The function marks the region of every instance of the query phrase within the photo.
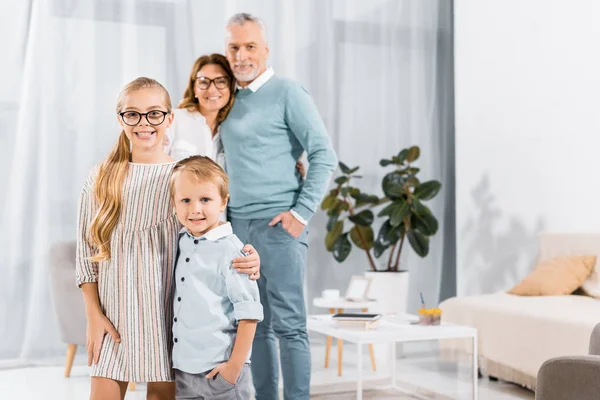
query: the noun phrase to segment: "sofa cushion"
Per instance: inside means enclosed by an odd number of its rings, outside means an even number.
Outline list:
[[[539,260],[543,260],[558,256],[588,254],[597,255],[596,263],[589,277],[583,282],[582,287],[585,294],[600,299],[600,234],[596,233],[561,233],[545,232],[540,234],[540,247]]]
[[[592,255],[586,256],[560,256],[539,262],[535,269],[519,283],[507,293],[524,296],[546,296],[567,295],[572,293],[581,286],[584,281],[588,278],[596,261],[596,256]]]

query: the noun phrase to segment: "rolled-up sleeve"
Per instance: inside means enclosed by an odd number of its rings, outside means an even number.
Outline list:
[[[255,320],[259,322],[263,320],[263,308],[260,302],[260,299],[257,282],[250,280],[248,275],[239,273],[231,267],[231,261],[242,254],[242,252],[229,255],[226,265],[224,265],[224,271],[226,287],[229,299],[233,305],[234,311],[234,317],[236,321],[245,320]]]
[[[78,287],[85,283],[93,283],[98,281],[98,263],[90,260],[94,253],[93,249],[89,242],[89,230],[96,211],[95,201],[93,191],[94,182],[96,171],[92,171],[85,183],[79,199],[78,212],[78,218],[76,256],[76,283]]]

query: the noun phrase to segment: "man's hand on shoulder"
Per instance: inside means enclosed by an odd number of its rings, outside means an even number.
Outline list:
[[[289,234],[295,238],[298,238],[302,233],[305,227],[299,220],[294,217],[290,211],[286,211],[281,213],[275,217],[270,221],[269,226],[274,226],[281,221],[282,226]]]

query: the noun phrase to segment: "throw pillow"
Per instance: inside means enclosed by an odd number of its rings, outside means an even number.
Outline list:
[[[578,289],[590,274],[594,266],[596,260],[596,256],[561,256],[539,262],[532,272],[507,293],[524,296],[539,296],[568,295]]]

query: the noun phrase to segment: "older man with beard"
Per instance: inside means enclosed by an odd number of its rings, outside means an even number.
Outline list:
[[[309,399],[310,373],[310,351],[306,325],[306,313],[303,289],[306,267],[308,222],[315,212],[327,188],[337,162],[330,140],[313,100],[301,85],[291,80],[275,76],[272,67],[267,67],[268,49],[264,25],[260,19],[248,14],[236,14],[228,22],[226,32],[226,55],[238,83],[235,102],[227,118],[220,127],[231,191],[229,215],[234,231],[242,241],[252,243],[261,255],[261,276],[258,282],[261,302],[264,310],[264,321],[258,324],[253,346],[252,373],[257,399],[277,399],[279,375],[276,348],[276,337],[279,341],[285,399],[296,400]],[[304,181],[296,169],[296,160],[305,150],[308,155],[309,169]]]

